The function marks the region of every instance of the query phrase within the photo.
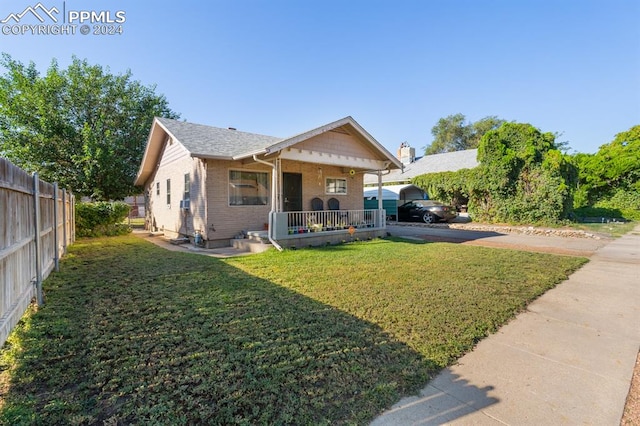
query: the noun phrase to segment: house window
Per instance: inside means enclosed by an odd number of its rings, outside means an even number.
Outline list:
[[[159,196],[160,194],[160,182],[157,182],[156,185],[156,195]]]
[[[339,195],[347,195],[347,180],[343,178],[326,178],[326,182],[325,189],[326,194]]]
[[[184,175],[184,187],[183,200],[189,200],[190,198],[190,174],[188,173]]]
[[[171,203],[171,181],[172,180],[168,179],[166,181],[166,199],[167,205],[170,205]]]
[[[229,170],[229,204],[233,206],[236,205],[267,205],[269,200],[268,173],[264,172],[253,172]]]

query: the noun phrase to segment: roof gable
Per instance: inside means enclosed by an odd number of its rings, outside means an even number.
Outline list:
[[[282,140],[267,148],[266,153],[276,152],[285,149],[322,134],[331,131],[343,132],[359,138],[364,141],[377,153],[394,160],[396,167],[400,168],[402,164],[351,117],[348,116],[341,119],[325,125],[291,137]]]

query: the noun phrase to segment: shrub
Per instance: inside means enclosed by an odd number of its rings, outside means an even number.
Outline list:
[[[552,133],[543,133],[530,124],[514,123],[505,123],[499,129],[488,132],[482,139],[478,148],[479,172],[479,181],[471,193],[469,208],[474,217],[488,222],[525,223],[557,223],[567,217],[572,205],[571,183],[577,173],[560,151]]]
[[[86,203],[77,203],[75,208],[76,216],[76,234],[80,237],[92,237],[122,235],[131,232],[131,228],[121,222],[129,215],[130,206],[123,202],[90,202]]]
[[[477,180],[477,169],[462,169],[455,172],[443,172],[426,174],[415,177],[412,181],[413,184],[423,189],[428,194],[430,199],[438,200],[455,206],[458,208],[463,205],[467,205],[469,201],[469,196]]]
[[[624,219],[634,221],[640,221],[640,191],[618,189],[612,197],[598,201],[594,205],[595,208],[610,209],[614,209],[620,211]]]

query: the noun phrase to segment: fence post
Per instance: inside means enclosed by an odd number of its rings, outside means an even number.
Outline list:
[[[36,282],[37,302],[40,307],[44,304],[42,288],[43,275],[42,272],[41,251],[40,228],[41,230],[40,203],[39,178],[37,172],[33,172],[33,185],[34,207],[34,223],[35,233],[34,231],[36,274]]]
[[[68,239],[67,232],[67,210],[66,212],[67,206],[66,207],[67,200],[66,193],[66,189],[62,189],[62,207],[63,241],[63,255],[67,253],[67,237]]]
[[[76,201],[76,197],[73,193],[70,198],[70,216],[71,220],[70,225],[71,243],[75,242],[76,238],[75,228],[76,218],[75,207]]]
[[[59,262],[60,258],[59,251],[59,242],[58,221],[59,217],[58,212],[58,183],[54,181],[53,186],[53,204],[54,208],[53,213],[53,219],[54,241],[54,270],[59,273]]]

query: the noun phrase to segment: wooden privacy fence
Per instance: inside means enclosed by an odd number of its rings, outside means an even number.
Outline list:
[[[0,158],[0,346],[4,344],[10,332],[23,315],[34,296],[39,305],[43,304],[42,282],[52,270],[59,268],[59,259],[66,251],[67,246],[75,240],[74,196],[65,190],[60,190],[56,185],[40,180],[36,174],[32,175],[19,168],[4,158]]]

